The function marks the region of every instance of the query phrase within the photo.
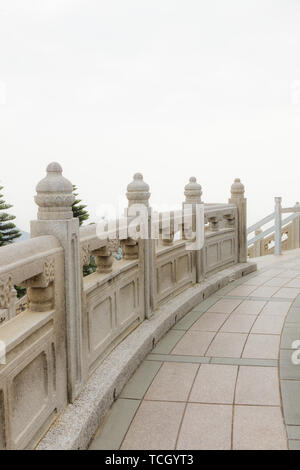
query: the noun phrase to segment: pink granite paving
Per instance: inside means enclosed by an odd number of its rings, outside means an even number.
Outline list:
[[[299,291],[300,287],[299,271],[287,270],[276,266],[254,276],[228,291],[199,317],[164,357],[158,356],[157,360],[164,361],[145,394],[122,442],[121,449],[248,449],[289,449],[281,405],[278,370],[277,363],[281,333],[286,315],[291,305],[291,301]],[[197,357],[204,359],[209,363],[192,363]],[[155,349],[150,359],[155,361]]]

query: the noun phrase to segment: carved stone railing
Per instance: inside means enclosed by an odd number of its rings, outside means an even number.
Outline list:
[[[149,186],[145,183],[141,174],[137,173],[127,188],[128,207],[123,218],[102,225],[92,224],[80,228],[78,219],[73,218],[72,207],[74,200],[71,182],[63,178],[60,164],[52,163],[47,167],[47,175],[37,186],[36,202],[39,208],[37,220],[31,222],[31,240],[0,248],[0,339],[6,348],[6,362],[0,365],[0,448],[32,448],[66,404],[75,401],[91,375],[112,349],[143,321],[160,314],[160,307],[174,297],[207,277],[233,264],[246,261],[246,204],[243,185],[236,179],[231,188],[231,197],[228,204],[201,204],[202,189],[193,176],[184,189],[185,199],[180,210],[169,213],[156,213],[151,210]],[[91,256],[95,259],[96,271],[83,277],[83,267],[89,264]],[[25,286],[28,292],[23,299],[17,300],[14,285]],[[117,261],[113,254],[122,245],[122,259]],[[205,226],[199,229],[199,213],[203,215]],[[137,203],[139,207],[138,218],[133,214]],[[198,232],[203,243],[198,243]]]
[[[102,235],[107,238],[102,238],[95,224],[80,228],[80,238],[81,264],[88,264],[91,255],[95,257],[97,267],[96,272],[83,278],[83,297],[82,301],[84,358],[86,378],[93,372],[103,357],[108,354],[116,344],[145,318],[144,300],[143,296],[144,288],[144,274],[141,263],[139,263],[139,254],[136,250],[136,255],[126,252],[126,246],[134,247],[139,245],[128,245],[128,240],[122,240],[124,256],[121,261],[116,261],[113,255],[119,243],[115,243],[120,237],[118,228],[113,240],[109,240],[109,232],[107,231]]]
[[[186,239],[175,240],[176,233],[180,231],[180,227],[184,227],[184,216],[181,210],[171,214],[171,225],[173,232],[169,233],[167,229],[164,229],[164,220],[168,221],[168,214],[160,214],[160,240],[156,244],[154,282],[154,300],[153,304],[156,309],[163,302],[195,283],[197,279],[201,280],[210,274],[237,262],[238,250],[237,207],[232,204],[204,204],[204,217],[207,224],[205,232],[205,239],[204,246],[200,253],[201,263],[197,264],[197,250],[188,250],[186,244]],[[178,227],[176,232],[174,227]]]
[[[206,231],[205,242],[204,271],[205,274],[210,274],[218,270],[223,269],[228,266],[237,262],[239,254],[238,209],[234,204],[221,204],[217,205],[207,205],[205,211],[205,219],[208,221],[209,225]]]
[[[47,428],[65,406],[67,402],[67,391],[65,336],[64,288],[63,261],[63,250],[58,241],[52,236],[44,236],[0,248],[0,300],[2,309],[9,311],[13,299],[14,284],[27,286],[28,307],[17,315],[11,314],[11,319],[0,326],[0,339],[5,345],[5,356],[0,364],[0,449],[21,449],[34,446]]]

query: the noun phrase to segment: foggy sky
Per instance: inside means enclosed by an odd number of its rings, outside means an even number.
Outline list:
[[[44,176],[47,163],[58,160],[64,170],[64,175],[76,185],[93,218],[100,204],[118,201],[135,172],[140,171],[150,186],[152,204],[174,204],[183,201],[183,189],[190,176],[195,175],[202,186],[204,202],[224,202],[228,199],[233,178],[240,177],[245,186],[249,210],[248,217],[250,224],[273,211],[273,196],[282,195],[284,205],[291,205],[300,199],[299,177],[300,133],[300,3],[296,0],[204,0],[0,0],[0,182],[4,187],[5,200],[13,204],[18,226],[28,231],[29,220],[36,217],[37,208],[33,200],[36,184]]]

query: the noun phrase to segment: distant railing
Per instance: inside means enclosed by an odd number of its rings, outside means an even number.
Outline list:
[[[275,197],[275,210],[270,214],[248,228],[247,233],[248,239],[247,243],[248,247],[248,256],[251,258],[271,254],[280,255],[283,250],[288,250],[295,249],[300,247],[300,205],[298,201],[293,207],[282,208],[282,197]],[[269,224],[272,222],[274,223],[263,230],[262,227],[267,224]],[[283,214],[287,213],[291,213],[288,217],[283,218]]]

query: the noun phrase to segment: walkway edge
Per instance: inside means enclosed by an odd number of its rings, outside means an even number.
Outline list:
[[[186,314],[202,301],[207,299],[211,295],[231,282],[255,271],[257,267],[255,263],[250,262],[235,265],[213,275],[200,284],[197,284],[175,297],[156,311],[153,317],[145,321],[114,349],[93,374],[79,396],[73,404],[69,404],[65,411],[52,426],[36,448],[39,450],[73,450],[86,449],[93,437],[101,421],[105,416],[113,403],[137,368],[153,348],[156,343]]]
[[[300,446],[300,379],[299,364],[292,361],[292,355],[295,354],[297,359],[299,359],[299,347],[292,349],[292,342],[300,340],[300,295],[298,295],[293,302],[286,317],[282,331],[280,347],[279,368],[280,387],[284,420],[286,428],[289,446],[290,450],[299,450]]]

